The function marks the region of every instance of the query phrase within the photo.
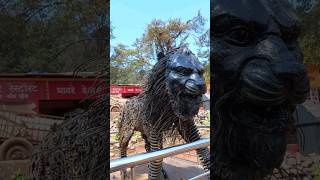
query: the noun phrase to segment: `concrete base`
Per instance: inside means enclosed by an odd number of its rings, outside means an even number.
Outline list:
[[[166,171],[169,180],[186,180],[201,174],[205,172],[202,167],[196,163],[178,158],[171,157],[169,158],[164,159],[163,166],[165,171]],[[148,169],[147,164],[143,165],[137,166],[134,169],[133,178],[134,176],[133,180],[147,180],[148,178]],[[121,180],[120,173],[121,172],[115,172],[110,174],[110,179],[113,180]],[[207,180],[209,179],[204,177],[202,178],[198,178],[198,180]],[[130,169],[127,170],[130,179]],[[164,179],[163,177],[160,179]]]

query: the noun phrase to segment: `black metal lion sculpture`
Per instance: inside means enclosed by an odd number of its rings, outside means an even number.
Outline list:
[[[109,96],[103,95],[96,100],[93,104],[91,104],[89,109],[81,112],[77,111],[73,113],[71,117],[52,129],[52,130],[43,141],[42,143],[38,145],[32,156],[30,171],[30,179],[35,180],[39,180],[48,179],[52,180],[71,179],[96,180],[105,180],[109,178],[108,170],[109,166],[108,155],[109,147],[107,142],[109,135],[109,124],[106,118],[109,111],[108,102]]]
[[[213,102],[214,106],[213,112],[214,116],[211,142],[213,146],[211,162],[211,178],[219,180],[257,180],[262,179],[271,174],[274,168],[279,168],[286,151],[286,136],[289,125],[293,123],[292,114],[297,104],[304,102],[309,92],[309,81],[305,69],[302,63],[302,54],[298,46],[298,39],[301,26],[296,16],[287,3],[281,0],[214,0],[212,5],[213,9],[211,20],[212,27],[211,31],[212,43],[211,55],[214,84]]]
[[[143,92],[137,96],[128,100],[124,106],[119,124],[120,146],[121,157],[126,157],[128,143],[135,130],[140,132],[145,141],[145,147],[147,151],[155,151],[162,148],[162,144],[163,132],[173,127],[177,129],[179,133],[186,142],[192,142],[200,139],[200,135],[194,122],[193,118],[198,112],[200,106],[202,94],[206,93],[206,88],[203,76],[203,66],[192,52],[186,48],[178,48],[164,56],[163,54],[158,57],[158,61],[153,67],[146,80]],[[149,163],[149,179],[159,179],[162,171],[166,177],[165,172],[162,168],[162,160]],[[209,169],[210,160],[209,159],[209,152],[208,147],[196,150],[205,169]],[[125,171],[121,174],[125,177]]]

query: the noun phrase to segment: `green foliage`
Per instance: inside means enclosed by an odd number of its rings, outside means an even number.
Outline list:
[[[150,64],[149,63],[145,58],[141,56],[141,52],[137,49],[130,49],[127,47],[121,44],[118,45],[118,46],[113,49],[113,53],[111,57],[110,69],[111,77],[110,82],[113,84],[137,84],[142,82],[146,71],[150,68]]]
[[[134,140],[136,140],[140,138],[141,138],[141,133],[136,131],[135,131],[132,137],[133,137]]]
[[[106,53],[108,43],[107,38],[108,32],[106,10],[106,1],[93,1],[85,0],[81,1],[59,0],[29,1],[31,0],[17,0],[15,1],[7,1],[2,4],[0,12],[0,38],[2,42],[0,46],[0,72],[4,72],[8,73],[15,72],[29,72],[33,71],[44,72],[58,72],[73,71],[75,67],[93,58],[105,61],[101,56]]]
[[[14,180],[26,180],[27,179],[25,174],[19,169],[19,170],[15,172],[15,173],[12,177],[11,179]]]
[[[141,139],[141,133],[139,132],[134,132],[133,136],[132,134],[132,139],[135,140],[139,139],[140,137]],[[111,137],[112,140],[115,141],[120,141],[120,137],[119,134],[112,134]]]
[[[312,167],[312,171],[313,179],[316,180],[320,180],[320,164],[316,164]]]
[[[203,75],[205,79],[205,82],[208,84],[210,84],[210,62],[208,63],[204,66],[205,71]]]
[[[176,46],[177,40],[177,38],[181,37],[184,41],[187,35],[186,32],[188,29],[188,24],[185,22],[181,22],[181,20],[179,19],[174,19],[170,20],[167,22],[157,19],[155,19],[149,24],[148,25],[142,38],[141,37],[140,47],[144,49],[147,52],[152,52],[152,45],[154,41],[157,49],[156,52],[162,52],[166,53],[167,52]]]
[[[120,141],[120,137],[119,134],[113,134],[112,136],[111,134],[111,139],[114,141]]]
[[[302,7],[297,9],[297,13],[302,23],[302,32],[299,40],[301,49],[302,49],[304,57],[304,63],[307,64],[311,64],[316,65],[320,67],[320,18],[319,20],[320,14],[320,3],[318,2],[311,10],[307,11],[303,8]]]
[[[204,28],[205,26],[206,20],[199,11],[197,15],[193,18],[185,22],[178,18],[174,18],[167,21],[164,21],[159,19],[155,19],[148,24],[142,37],[137,39],[135,46],[140,49],[142,49],[142,51],[146,57],[151,58],[153,54],[153,43],[155,44],[156,52],[162,52],[165,54],[169,51],[175,48],[188,44],[186,40],[190,37],[193,38],[197,47],[199,47],[198,51],[198,55],[205,58],[209,58],[209,30]]]
[[[207,119],[206,117],[205,121],[203,121],[203,123],[204,125],[208,125],[209,127],[210,123],[210,111],[208,111],[207,115]]]
[[[142,37],[138,38],[132,48],[119,44],[115,47],[113,47],[110,62],[111,83],[116,84],[141,84],[146,73],[151,67],[153,63],[153,47],[155,47],[157,52],[162,52],[166,53],[174,48],[187,44],[186,41],[190,35],[195,39],[195,43],[198,48],[198,52],[199,57],[207,59],[209,58],[209,30],[204,28],[206,20],[201,16],[200,11],[194,18],[188,21],[184,22],[177,18],[175,18],[165,21],[159,19],[155,19],[148,24]],[[206,69],[207,71],[205,75],[207,82],[210,82],[209,64],[207,64]]]

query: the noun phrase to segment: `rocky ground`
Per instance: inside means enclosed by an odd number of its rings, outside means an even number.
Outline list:
[[[294,154],[292,154],[288,153],[285,158],[282,164],[281,168],[274,171],[274,174],[271,179],[274,180],[320,180],[320,155],[318,154],[313,153],[305,155],[303,155],[298,152]]]

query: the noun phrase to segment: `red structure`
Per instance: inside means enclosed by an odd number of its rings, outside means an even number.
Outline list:
[[[142,90],[143,89],[139,86],[141,85],[133,84],[124,84],[126,85],[120,84],[114,84],[110,86],[110,95],[117,95],[122,97],[125,98],[131,97],[139,94]]]
[[[71,73],[64,73],[62,74],[0,74],[0,108],[16,111],[27,111],[28,107],[31,113],[54,115],[60,116],[73,109],[79,108],[83,108],[95,99],[96,99],[98,95],[106,92],[105,83],[103,79],[96,79],[96,76],[92,73],[80,73],[75,76]]]

